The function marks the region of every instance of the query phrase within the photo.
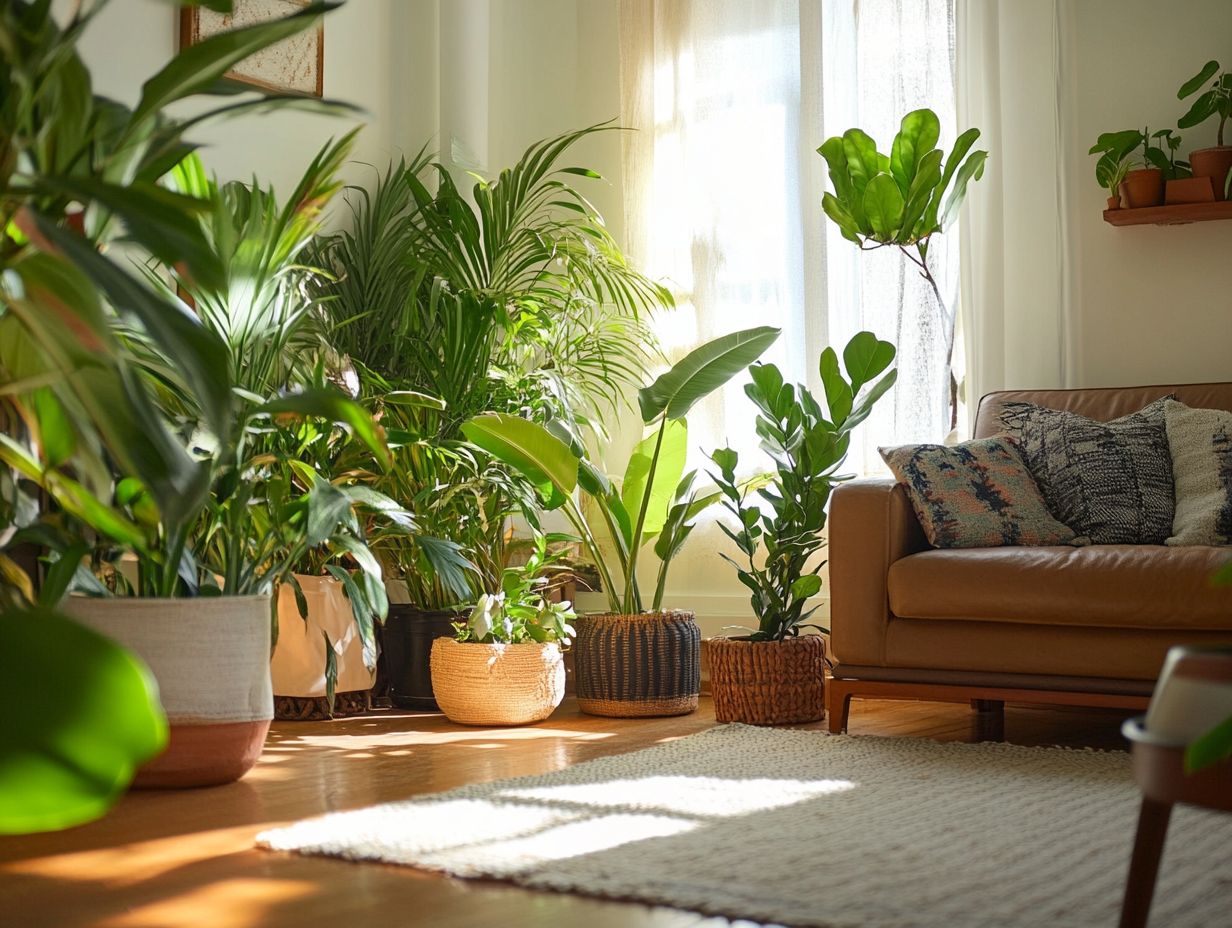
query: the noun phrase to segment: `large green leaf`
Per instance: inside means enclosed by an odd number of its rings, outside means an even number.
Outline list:
[[[893,141],[890,156],[890,169],[903,197],[907,197],[917,173],[918,168],[925,155],[934,150],[940,135],[940,122],[935,113],[929,109],[919,109],[906,114],[901,121],[899,132]]]
[[[965,196],[969,180],[979,180],[982,176],[988,153],[984,151],[977,151],[972,153],[959,169],[955,178],[954,187],[950,192],[939,221],[940,229],[944,232],[957,217],[957,213]]]
[[[0,614],[0,699],[6,707],[3,737],[0,741],[0,833],[17,834],[63,829],[101,817],[126,789],[137,767],[164,749],[168,731],[150,671],[116,643],[48,609],[36,608]],[[16,711],[13,707],[32,701],[38,712]]]
[[[338,3],[313,2],[291,15],[278,19],[224,32],[184,49],[143,85],[141,97],[133,114],[132,122],[135,126],[178,100],[209,89],[230,69],[253,54],[313,26],[324,13],[337,7]]]
[[[1183,99],[1195,92],[1207,83],[1219,70],[1219,63],[1215,60],[1209,60],[1195,76],[1186,81],[1178,91],[1177,98]],[[1182,124],[1178,124],[1182,128],[1186,127]]]
[[[893,361],[896,353],[895,347],[890,343],[879,339],[871,331],[861,331],[851,338],[843,352],[843,359],[853,392],[857,394],[863,386],[889,367]]]
[[[715,339],[692,351],[668,371],[638,392],[639,406],[644,422],[649,425],[662,414],[671,419],[683,419],[695,403],[745,369],[763,353],[779,336],[780,329],[764,326],[735,332]]]
[[[668,419],[664,425],[661,445],[658,429],[645,436],[635,447],[629,459],[621,489],[621,498],[627,513],[640,513],[649,494],[643,526],[643,535],[656,533],[662,529],[686,464],[688,428],[684,420]],[[648,484],[653,469],[653,482]]]
[[[862,201],[864,191],[868,183],[879,173],[880,165],[875,141],[860,129],[851,128],[842,137],[843,150],[848,171],[852,181],[852,198],[856,201]]]
[[[837,423],[844,421],[850,413],[854,399],[854,393],[851,386],[843,376],[839,364],[838,355],[832,347],[828,346],[822,352],[819,364],[820,375],[830,413],[831,421]]]
[[[462,431],[468,440],[498,460],[515,469],[538,488],[545,498],[559,500],[558,505],[574,492],[578,479],[578,459],[566,444],[542,426],[516,416],[500,413],[490,413],[475,417],[462,425]]]
[[[387,444],[371,414],[358,403],[337,390],[329,388],[312,388],[266,403],[257,409],[257,414],[271,415],[288,414],[320,418],[349,427],[355,436],[387,467],[392,464],[392,458]]]
[[[1191,128],[1200,124],[1210,117],[1216,111],[1219,99],[1218,94],[1214,91],[1209,91],[1197,98],[1186,113],[1177,121],[1178,128],[1184,129]]]
[[[863,200],[864,209],[875,236],[880,241],[892,241],[902,224],[905,203],[903,195],[893,177],[887,174],[878,174],[869,181],[865,190]]]

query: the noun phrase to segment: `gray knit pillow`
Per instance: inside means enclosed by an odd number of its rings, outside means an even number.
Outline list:
[[[1176,507],[1171,536],[1167,540],[1168,546],[1209,545],[1224,546],[1232,544],[1232,412],[1212,409],[1192,409],[1179,402],[1167,403],[1165,415],[1166,429],[1171,450],[1176,496]]]
[[[1002,414],[1002,423],[1019,442],[1026,463],[1040,487],[1053,515],[1080,535],[1088,536],[1094,544],[1163,544],[1172,533],[1174,506],[1172,462],[1164,420],[1165,407],[1172,397],[1163,397],[1138,412],[1105,423],[1076,414],[1025,403],[1008,403]]]

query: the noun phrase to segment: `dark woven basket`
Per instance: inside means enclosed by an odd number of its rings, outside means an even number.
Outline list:
[[[363,714],[370,708],[371,690],[363,690],[335,694],[334,706],[331,713],[328,699],[324,697],[300,697],[275,695],[274,719],[292,721],[315,721]]]
[[[576,693],[580,710],[590,714],[612,717],[644,717],[682,715],[697,710],[700,687],[700,632],[692,612],[672,611],[631,615],[611,613],[592,614],[581,617],[575,622],[577,633],[573,648]]]
[[[735,638],[713,638],[706,641],[716,721],[765,725],[794,724],[821,720],[825,715],[824,697],[825,639],[813,634],[779,641],[753,641]]]

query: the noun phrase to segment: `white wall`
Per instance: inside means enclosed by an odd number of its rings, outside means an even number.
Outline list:
[[[1100,218],[1106,195],[1094,182],[1094,158],[1085,153],[1100,132],[1149,125],[1152,129],[1174,127],[1192,101],[1177,101],[1176,90],[1210,58],[1232,68],[1232,4],[1225,0],[1187,0],[1163,6],[1152,0],[1062,0],[1061,36],[1062,48],[1062,136],[1068,156],[1061,167],[1070,197],[1066,216],[1069,244],[1065,254],[1072,281],[1070,289],[1072,386],[1095,386],[1232,379],[1232,294],[1228,270],[1232,244],[1232,221],[1166,226],[1111,227]],[[1182,152],[1215,144],[1216,125],[1213,121],[1183,132]],[[1030,268],[1030,251],[1012,258]]]

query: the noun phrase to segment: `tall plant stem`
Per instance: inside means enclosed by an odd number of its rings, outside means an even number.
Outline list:
[[[956,329],[956,312],[951,312],[946,305],[938,284],[932,274],[927,262],[927,239],[916,244],[918,256],[911,253],[906,247],[900,246],[901,253],[919,269],[920,275],[929,285],[935,296],[943,327],[946,347],[945,362],[949,381],[948,394],[950,413],[950,430],[957,428],[958,384],[953,372],[953,357]]]
[[[590,530],[586,519],[573,501],[569,499],[561,509],[578,533],[592,560],[600,576],[600,581],[604,588],[609,607],[614,612],[619,612],[623,606],[616,590],[613,578],[608,568],[593,534]]]
[[[646,483],[631,541],[628,560],[625,570],[626,574],[625,601],[627,612],[642,612],[642,604],[636,576],[637,557],[642,541],[645,520],[648,510],[660,453],[665,434],[667,418],[665,414],[661,417],[654,450],[646,478]]]

